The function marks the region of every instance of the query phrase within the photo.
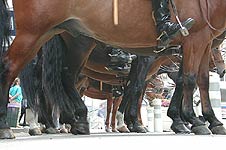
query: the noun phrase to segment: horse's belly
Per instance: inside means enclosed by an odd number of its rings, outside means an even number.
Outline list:
[[[114,6],[112,5],[112,1],[108,0],[98,0],[100,1],[93,0],[89,0],[88,4],[81,0],[75,0],[80,7],[75,8],[73,12],[74,13],[74,17],[76,21],[79,26],[79,30],[83,33],[103,42],[108,44],[120,47],[130,48],[149,47],[156,45],[156,27],[152,18],[150,4],[151,2],[148,0],[131,0],[128,5],[128,1],[119,1],[118,8],[118,25],[114,25],[114,17],[113,12]]]

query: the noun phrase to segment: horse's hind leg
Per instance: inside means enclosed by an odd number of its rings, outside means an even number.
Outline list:
[[[198,79],[198,83],[200,92],[202,108],[202,113],[204,118],[210,123],[209,128],[212,132],[214,134],[221,134],[225,135],[226,134],[226,130],[223,126],[223,125],[216,117],[212,108],[209,96],[209,66],[205,65],[201,65],[204,64],[208,64],[208,56],[210,56],[206,54],[204,55],[207,56],[202,58],[202,62],[200,67]]]
[[[68,70],[64,70],[64,72],[62,76],[62,81],[64,89],[70,100],[70,103],[75,106],[72,106],[75,108],[75,112],[74,113],[77,118],[74,118],[73,121],[71,119],[71,133],[74,134],[89,134],[89,125],[87,119],[87,109],[85,105],[80,96],[80,95],[75,87],[75,74]],[[70,112],[66,112],[67,115]]]
[[[90,38],[82,36],[73,39],[73,37],[67,34],[65,34],[62,36],[65,41],[66,45],[70,45],[71,46],[68,50],[64,62],[62,77],[62,84],[63,82],[64,89],[70,100],[75,109],[75,116],[78,116],[77,117],[73,123],[71,123],[71,133],[76,134],[88,134],[90,133],[89,128],[89,124],[87,120],[87,108],[86,106],[82,100],[76,88],[75,89],[75,84],[78,76],[81,70],[85,64],[87,59],[88,59],[89,55],[95,46],[94,40]],[[76,44],[73,46],[70,44]]]
[[[208,66],[209,62],[207,60],[207,63],[203,64],[202,68],[200,68],[200,64],[204,62],[201,62],[206,50],[207,46],[201,41],[203,44],[195,44],[200,42],[194,37],[198,37],[194,35],[193,34],[183,46],[184,49],[183,54],[183,68],[184,76],[183,74],[184,90],[184,99],[182,107],[182,111],[183,115],[186,120],[187,121],[192,124],[192,132],[196,134],[203,134],[201,135],[207,134],[211,134],[210,130],[206,127],[204,123],[197,117],[196,116],[193,109],[193,92],[196,86],[197,80],[197,76],[202,76],[202,74],[199,74],[199,68],[208,71],[210,67],[205,67],[205,65]],[[204,81],[208,83],[208,80]],[[191,42],[195,41],[195,43]],[[201,39],[199,40],[204,40],[202,39]],[[200,86],[205,86],[203,85],[202,85]]]
[[[110,116],[112,109],[113,100],[110,96],[107,100],[107,113],[105,123],[105,128],[106,132],[111,132],[110,125]]]
[[[139,100],[138,105],[138,115],[137,113],[138,117],[138,120],[145,130],[146,132],[150,132],[149,131],[147,128],[147,127],[144,126],[142,119],[141,110],[142,112],[142,103],[144,95],[144,93],[143,93]]]

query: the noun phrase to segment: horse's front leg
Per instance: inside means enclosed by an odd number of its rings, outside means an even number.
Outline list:
[[[6,79],[7,73],[5,72],[7,69],[4,64],[1,63],[1,71],[3,71],[0,76],[0,139],[10,139],[15,138],[15,137],[7,122],[7,110],[8,98],[8,94],[9,86],[12,80],[13,79],[7,80]]]
[[[39,46],[36,42],[39,38],[41,36],[36,35],[26,34],[20,34],[18,33],[12,44],[2,59],[0,63],[0,138],[13,138],[15,137],[9,127],[6,120],[7,112],[8,94],[9,88],[13,80],[17,77],[19,73],[25,65],[26,64],[34,57],[39,49],[40,45]]]
[[[206,120],[210,123],[209,128],[212,132],[214,134],[226,134],[226,132],[225,128],[224,128],[222,123],[217,119],[212,108],[209,96],[209,64],[208,66],[209,58],[208,60],[209,56],[208,50],[207,50],[202,59],[202,63],[201,61],[198,77],[198,78],[197,82],[199,87],[201,100],[202,108],[202,113],[205,119]]]
[[[119,97],[114,99],[113,103],[113,107],[111,120],[112,132],[119,132],[116,127],[116,114],[119,106],[122,100],[122,96]]]

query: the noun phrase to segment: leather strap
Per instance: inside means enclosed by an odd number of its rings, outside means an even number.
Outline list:
[[[113,0],[113,15],[114,25],[118,25],[119,21],[118,20],[118,0]]]

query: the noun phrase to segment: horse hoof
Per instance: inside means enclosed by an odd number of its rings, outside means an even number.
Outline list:
[[[221,125],[222,126],[217,126],[212,128],[211,130],[213,134],[224,135],[226,135],[226,129]]]
[[[60,128],[60,133],[68,133],[68,130],[64,128],[62,128],[61,130]]]
[[[133,128],[133,124],[132,123],[128,125],[127,124],[127,128],[128,128],[130,132],[135,132]]]
[[[68,130],[68,134],[69,132],[70,134],[71,126],[70,124],[65,124],[65,128]]]
[[[144,127],[145,131],[148,132],[149,132],[148,128],[146,127]]]
[[[128,128],[124,125],[121,127],[116,129],[121,133],[129,133],[130,132]]]
[[[70,132],[75,135],[79,134],[78,133],[77,129],[73,126],[71,126],[71,128]]]
[[[135,126],[134,128],[133,126],[133,131],[139,133],[146,133],[146,131],[144,127],[142,126]]]
[[[109,128],[105,128],[106,133],[107,132],[111,132],[111,129]]]
[[[202,126],[192,127],[192,133],[193,133],[197,135],[210,135],[211,133],[211,131],[204,125],[200,125]]]
[[[38,135],[42,135],[42,133],[40,129],[39,128],[35,128],[33,129],[29,129],[29,133],[28,131],[29,135],[34,136]]]
[[[181,124],[174,124],[174,122],[171,126],[171,129],[177,134],[190,134],[191,132],[185,125],[180,123]]]
[[[43,134],[44,133],[46,132],[46,128],[44,126],[40,126],[40,130]]]
[[[15,136],[12,130],[10,129],[0,129],[0,139],[14,139],[15,137]]]
[[[116,129],[114,128],[113,127],[112,132],[117,133],[118,133],[120,132]]]
[[[72,125],[71,129],[71,133],[77,135],[75,134],[88,135],[90,134],[89,126],[89,123],[87,122],[77,122],[73,125]]]
[[[57,129],[50,127],[49,129],[48,127],[45,131],[45,133],[50,134],[59,134],[60,133]]]

